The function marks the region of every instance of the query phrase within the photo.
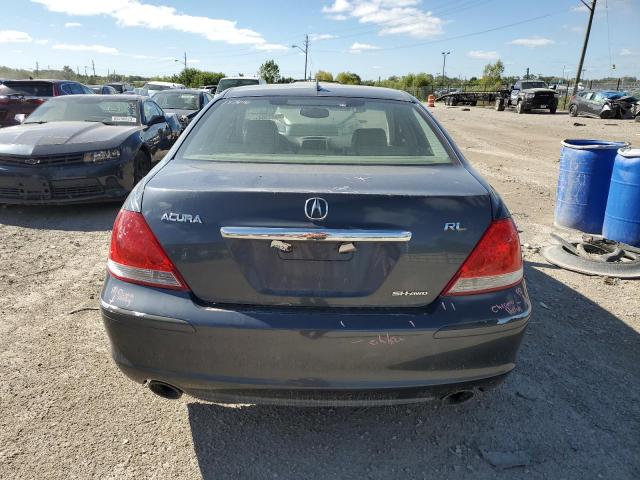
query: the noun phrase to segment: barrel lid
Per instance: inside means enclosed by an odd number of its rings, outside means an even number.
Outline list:
[[[620,148],[617,153],[622,156],[628,158],[640,158],[640,148],[632,148],[627,146],[627,147]]]
[[[573,149],[584,150],[614,149],[616,150],[628,147],[630,143],[626,142],[618,142],[590,139],[564,139],[561,143],[564,147]]]

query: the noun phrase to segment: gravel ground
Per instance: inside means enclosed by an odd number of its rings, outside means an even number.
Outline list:
[[[528,280],[535,310],[521,349],[518,366],[502,387],[460,406],[446,407],[438,404],[377,408],[300,409],[279,407],[223,406],[201,403],[187,397],[171,402],[153,396],[149,391],[125,379],[110,360],[108,343],[97,309],[110,231],[118,206],[55,208],[0,207],[0,478],[50,479],[231,478],[425,478],[640,479],[640,283],[629,280],[610,286],[601,280],[550,267],[536,251],[550,239],[560,139],[573,137],[624,140],[640,145],[639,123],[580,118],[581,127],[565,115],[523,115],[480,108],[448,108],[439,105],[434,110],[472,163],[504,196],[522,232]]]

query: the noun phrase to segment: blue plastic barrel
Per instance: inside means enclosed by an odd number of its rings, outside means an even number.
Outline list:
[[[624,148],[619,150],[614,163],[603,228],[603,236],[608,239],[613,240],[635,246],[640,246],[640,148]]]
[[[555,223],[560,226],[574,229],[593,234],[600,234],[602,230],[612,171],[617,150],[629,144],[622,142],[611,142],[599,140],[577,139],[566,139],[562,143],[555,213]]]

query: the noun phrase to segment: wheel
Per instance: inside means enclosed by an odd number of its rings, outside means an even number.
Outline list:
[[[502,98],[496,98],[495,103],[495,107],[494,107],[496,111],[503,111],[505,110],[505,106],[504,101]]]
[[[569,113],[571,117],[577,117],[578,115],[578,109],[577,105],[573,104],[571,104],[569,109]]]
[[[151,167],[151,161],[148,155],[143,151],[139,151],[136,155],[134,159],[134,184],[136,184],[150,171]]]
[[[470,105],[473,106],[477,106],[477,100],[474,100],[470,102]]]
[[[520,102],[519,100],[516,106],[516,112],[519,114],[523,114],[524,112],[524,111],[521,100]]]
[[[555,114],[557,110],[557,106],[553,106],[555,107],[550,107],[549,111],[551,114]]]

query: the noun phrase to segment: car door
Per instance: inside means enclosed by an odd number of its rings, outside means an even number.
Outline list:
[[[152,161],[158,161],[162,159],[170,147],[169,143],[170,133],[170,128],[166,121],[164,112],[156,103],[149,99],[143,102],[143,117],[145,127],[143,131],[143,139],[148,146],[152,157]],[[164,119],[161,122],[150,124],[156,117],[161,117]]]
[[[516,105],[517,103],[518,97],[521,87],[521,82],[517,81],[519,82],[516,82],[511,91],[510,96],[510,101],[512,105]]]
[[[596,94],[595,92],[588,92],[585,96],[585,111],[590,115],[598,115],[600,109],[598,108],[595,100]]]

